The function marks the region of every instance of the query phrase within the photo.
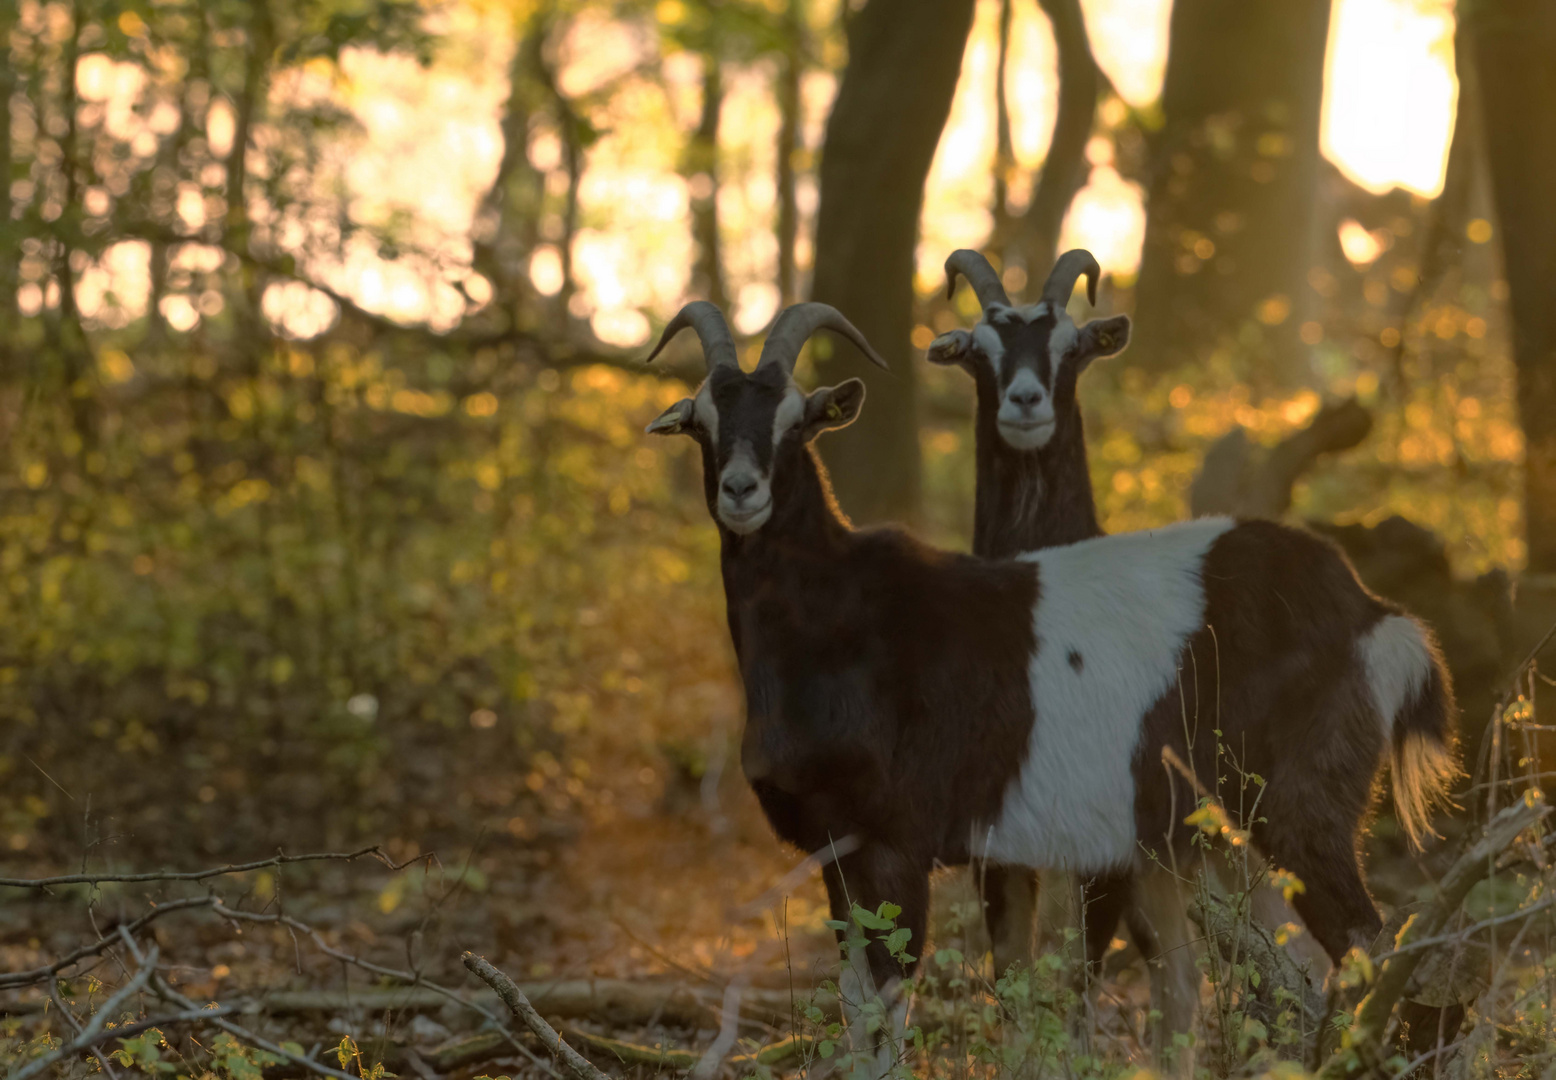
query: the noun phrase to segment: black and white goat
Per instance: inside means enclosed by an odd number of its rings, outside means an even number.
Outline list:
[[[1077,392],[1077,378],[1093,360],[1121,352],[1128,342],[1130,323],[1125,315],[1076,327],[1065,309],[1079,277],[1086,276],[1088,297],[1093,303],[1100,267],[1090,252],[1074,249],[1058,259],[1035,305],[1013,306],[996,271],[981,253],[961,248],[946,259],[947,299],[953,299],[959,275],[971,284],[983,314],[974,331],[956,330],[937,337],[925,354],[932,363],[959,366],[973,377],[976,391],[974,555],[1000,559],[1103,535],[1096,513]],[[1031,960],[1039,878],[1034,871],[989,864],[977,872],[997,972]],[[1083,884],[1084,905],[1099,912],[1115,906],[1101,895],[1111,889],[1129,889],[1130,882],[1108,876]],[[1113,937],[1113,926],[1087,918],[1087,959],[1098,959]],[[1130,918],[1136,938],[1143,936],[1139,918]]]
[[[846,920],[850,904],[898,903],[913,941],[923,945],[932,865],[986,857],[1008,865],[1141,873],[1138,895],[1181,923],[1183,899],[1175,881],[1153,888],[1193,830],[1182,822],[1196,792],[1162,763],[1168,746],[1203,777],[1216,777],[1224,753],[1264,779],[1257,817],[1243,823],[1264,852],[1305,882],[1297,907],[1331,958],[1372,940],[1381,925],[1355,859],[1357,834],[1384,751],[1392,751],[1395,797],[1405,829],[1418,836],[1454,769],[1448,742],[1453,697],[1429,632],[1363,587],[1336,548],[1309,534],[1272,523],[1209,518],[1147,532],[1092,539],[1002,562],[936,550],[895,528],[854,531],[837,509],[811,439],[856,418],[865,395],[858,379],[804,393],[791,378],[798,351],[813,331],[830,327],[880,362],[852,324],[826,305],[799,304],[782,312],[752,373],[743,373],[721,312],[702,302],[687,305],[667,327],[654,354],[688,325],[702,340],[709,375],[695,395],[668,408],[647,430],[691,435],[701,445],[707,506],[719,529],[727,614],[747,701],[741,765],[778,836],[808,852],[823,852],[844,836],[858,843],[822,871],[835,917]],[[905,971],[878,941],[844,973],[844,999],[876,989],[891,999]]]

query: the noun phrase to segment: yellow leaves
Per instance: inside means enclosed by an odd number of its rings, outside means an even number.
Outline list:
[[[1286,922],[1275,929],[1273,933],[1276,944],[1283,947],[1303,933],[1303,928],[1295,922]]]
[[[1305,885],[1298,876],[1287,870],[1275,868],[1270,870],[1268,879],[1271,887],[1280,891],[1287,903],[1291,903],[1295,895],[1306,893]]]
[[[135,367],[129,357],[122,351],[115,349],[105,349],[98,357],[98,369],[103,379],[110,384],[121,384],[129,382],[135,376]]]
[[[265,480],[260,478],[248,478],[239,481],[230,488],[228,492],[217,501],[217,513],[225,516],[238,511],[248,506],[268,500],[272,493],[271,485]]]
[[[41,489],[47,484],[49,475],[48,466],[42,462],[31,462],[23,467],[23,478],[28,488],[35,490]]]
[[[1375,980],[1376,972],[1372,960],[1365,950],[1358,946],[1353,946],[1342,959],[1337,974],[1340,987],[1353,988],[1370,984]],[[1409,926],[1409,919],[1402,929],[1402,935]]]
[[[1184,824],[1200,829],[1202,833],[1209,837],[1223,837],[1234,848],[1246,844],[1250,834],[1245,830],[1236,828],[1223,808],[1213,800],[1203,799],[1199,808],[1184,818]]]
[[[1291,312],[1291,303],[1288,297],[1282,294],[1277,294],[1268,298],[1259,304],[1256,310],[1256,317],[1262,323],[1268,326],[1277,326],[1285,322]]]
[[[463,403],[463,408],[467,415],[476,418],[490,417],[496,414],[499,403],[497,397],[489,392],[482,391],[466,398]]]

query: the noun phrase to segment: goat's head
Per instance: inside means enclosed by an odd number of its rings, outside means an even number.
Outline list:
[[[930,362],[963,366],[975,379],[988,381],[999,400],[996,422],[1000,438],[1015,451],[1035,451],[1047,446],[1065,415],[1076,410],[1075,390],[1077,377],[1093,359],[1119,353],[1128,342],[1130,325],[1127,315],[1101,319],[1076,327],[1065,309],[1078,278],[1086,276],[1088,300],[1094,304],[1100,267],[1089,251],[1075,249],[1059,257],[1037,303],[1024,307],[1012,306],[999,277],[983,254],[962,248],[947,258],[948,298],[954,294],[958,274],[971,284],[983,309],[982,318],[972,331],[954,330],[935,339],[926,353]]]
[[[678,401],[646,427],[650,434],[688,434],[702,444],[709,509],[719,522],[736,534],[752,534],[766,523],[797,471],[791,463],[820,431],[847,426],[856,418],[864,398],[864,384],[856,378],[806,394],[794,381],[792,373],[801,348],[814,332],[825,327],[845,336],[879,367],[887,366],[853,325],[830,305],[800,302],[783,311],[769,333],[756,368],[748,375],[740,368],[733,339],[720,309],[704,300],[688,303],[666,327],[649,360],[653,359],[678,332],[690,326],[700,339],[708,369],[707,378],[692,397]]]

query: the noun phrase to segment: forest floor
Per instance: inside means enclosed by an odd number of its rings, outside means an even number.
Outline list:
[[[716,1002],[731,980],[800,1001],[837,970],[820,877],[774,839],[737,770],[698,784],[627,755],[593,764],[596,797],[534,823],[496,813],[470,834],[397,871],[373,857],[285,866],[195,882],[72,886],[41,893],[0,890],[0,977],[46,965],[172,899],[217,896],[230,910],[290,916],[318,932],[319,941],[342,953],[470,993],[482,989],[460,964],[469,949],[528,986],[560,986],[579,979],[635,980],[667,1002],[663,1009],[604,1008],[598,1016],[574,1015],[571,1029],[647,1045],[705,1048],[717,1035],[716,1024],[674,1020],[671,993],[683,987]],[[401,1073],[464,1077],[500,1073],[541,1075],[538,1067],[503,1046],[443,1070],[427,1063],[481,1025],[480,1016],[363,995],[390,983],[331,957],[295,927],[246,924],[197,907],[155,920],[139,937],[161,948],[161,970],[170,985],[192,1000],[243,1004],[298,991],[324,992],[314,1007],[250,1008],[244,1023],[268,1039],[328,1051],[350,1035]],[[1147,997],[1144,966],[1120,953],[1095,1016],[1117,1059],[1145,1061],[1142,1036]],[[46,1030],[65,1038],[70,1031],[39,985],[0,991],[0,1020],[13,1052]],[[976,957],[985,950],[979,929],[950,930],[975,897],[965,872],[947,870],[937,880],[931,938]],[[81,1021],[128,974],[129,958],[116,950],[67,970],[61,985]],[[1382,841],[1370,859],[1371,882],[1385,908],[1409,899],[1426,876]],[[3,874],[29,877],[76,872],[80,864],[38,851],[6,862]],[[169,1028],[167,1052],[197,1078],[210,1064],[197,1042]],[[160,868],[120,842],[110,864],[119,872]],[[792,1033],[772,1019],[741,1031],[757,1046]],[[421,853],[400,840],[386,854],[403,861]],[[226,860],[184,860],[179,869],[219,866]],[[89,1063],[66,1075],[88,1075],[98,1068]],[[595,1052],[597,1065],[623,1068]],[[407,1067],[407,1048],[421,1055]]]

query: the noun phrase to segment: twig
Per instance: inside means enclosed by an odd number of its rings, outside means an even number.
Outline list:
[[[0,887],[35,888],[75,884],[95,884],[103,882],[135,883],[171,881],[200,881],[208,878],[286,864],[328,860],[351,861],[367,855],[374,855],[392,871],[398,871],[416,862],[431,858],[433,853],[426,852],[397,865],[386,856],[377,844],[351,853],[316,853],[293,856],[282,854],[269,859],[242,864],[234,864],[208,870],[187,872],[161,871],[134,874],[86,873],[38,879],[0,878]]]
[[[8,1074],[7,1080],[28,1080],[63,1059],[95,1045],[102,1038],[111,1037],[112,1033],[104,1033],[104,1026],[130,998],[139,993],[153,974],[158,951],[154,946],[142,960],[141,967],[129,981],[111,996],[80,1030],[76,1037],[53,1052],[34,1059]]]
[[[385,967],[333,948],[325,942],[316,929],[300,920],[281,914],[267,915],[233,910],[216,901],[211,908],[218,915],[236,921],[277,924],[307,934],[317,947],[328,956],[341,962],[413,987],[422,986],[468,1010],[479,1015],[492,1024],[514,1048],[556,1079],[561,1080],[547,1063],[517,1039],[491,1010],[464,998],[455,991],[430,981],[416,973]]]
[[[579,1053],[562,1040],[558,1034],[538,1013],[512,980],[484,959],[466,951],[461,958],[469,970],[494,990],[516,1017],[526,1025],[541,1041],[580,1080],[609,1080],[606,1076]]]
[[[83,1034],[83,1026],[65,1004],[59,991],[59,982],[56,978],[49,980],[48,988],[49,997],[57,1012],[63,1017],[78,1036]],[[89,1047],[104,1073],[110,1080],[118,1080],[116,1072],[95,1044]]]
[[[1556,906],[1556,896],[1502,916],[1487,919],[1455,932],[1421,940],[1413,941],[1399,948],[1372,958],[1375,964],[1399,956],[1440,945],[1461,941],[1482,930],[1527,918]]]
[[[164,1000],[180,1006],[187,1013],[205,1013],[211,1023],[246,1043],[299,1065],[317,1074],[343,1080],[359,1080],[340,1070],[337,1070],[273,1043],[223,1018],[224,1011],[218,1006],[203,1010],[195,1002],[174,990],[155,973],[154,966],[157,951],[155,947],[144,958],[126,926],[120,925],[116,934],[148,975],[152,992]],[[96,1014],[102,1016],[106,1009]]]
[[[26,986],[47,980],[86,957],[99,955],[114,945],[117,939],[114,935],[105,935],[92,944],[81,947],[49,966],[16,973],[0,973],[0,989]],[[210,906],[219,902],[213,897],[198,897],[170,902],[159,906],[133,922],[121,925],[120,929],[133,933],[161,916],[189,908]]]

